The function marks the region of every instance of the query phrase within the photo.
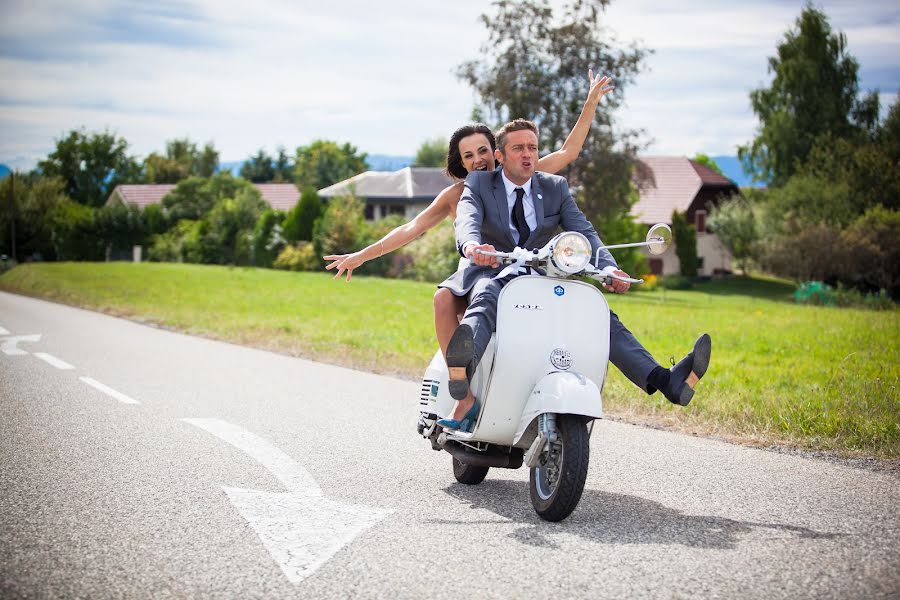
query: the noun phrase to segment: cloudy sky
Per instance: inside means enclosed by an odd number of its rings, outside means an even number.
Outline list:
[[[242,160],[263,147],[272,154],[279,144],[292,150],[318,137],[351,142],[367,153],[412,155],[424,139],[446,135],[469,117],[473,103],[472,91],[454,77],[455,66],[478,55],[485,34],[477,16],[491,8],[488,1],[358,0],[182,0],[0,0],[0,163],[28,169],[53,149],[54,141],[73,128],[108,129],[127,139],[138,156],[164,149],[166,140],[186,136],[199,143],[213,141],[223,161]],[[748,92],[770,81],[765,62],[803,7],[802,1],[616,0],[606,14],[606,24],[622,42],[636,41],[655,51],[635,85],[624,90],[626,105],[617,115],[623,127],[646,129],[650,154],[732,154],[752,136],[757,123],[749,107]],[[850,52],[860,61],[862,89],[881,89],[884,104],[895,102],[900,80],[900,4],[893,0],[819,0],[833,27],[846,33]]]

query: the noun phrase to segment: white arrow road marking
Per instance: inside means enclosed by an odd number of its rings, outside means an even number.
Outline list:
[[[59,369],[66,370],[70,370],[75,368],[73,366],[47,353],[39,352],[35,352],[34,355],[44,361]]]
[[[363,506],[356,506],[327,499],[313,477],[289,456],[265,440],[238,426],[216,419],[181,419],[186,422],[207,431],[241,450],[256,460],[268,470],[288,489],[288,494],[223,487],[228,498],[255,531],[265,547],[291,583],[298,584],[313,573],[359,534],[374,525],[393,511]]]
[[[14,336],[0,338],[0,351],[8,355],[25,355],[29,352],[20,349],[16,346],[20,342],[36,342],[40,340],[42,334],[32,334],[34,335]]]
[[[109,387],[98,381],[88,377],[79,377],[79,380],[86,384],[123,403],[128,404],[140,404],[139,402]]]

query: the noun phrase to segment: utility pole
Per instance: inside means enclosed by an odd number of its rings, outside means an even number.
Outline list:
[[[16,247],[15,224],[15,194],[14,190],[15,180],[15,171],[10,172],[10,195],[9,199],[10,209],[11,246],[12,255],[11,256],[13,262],[16,262]]]

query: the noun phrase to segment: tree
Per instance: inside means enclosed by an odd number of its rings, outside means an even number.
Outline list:
[[[697,251],[697,243],[696,232],[693,225],[689,224],[685,213],[680,213],[673,210],[672,221],[672,225],[673,235],[676,246],[675,250],[680,262],[680,274],[687,277],[696,277],[699,263]]]
[[[294,170],[294,181],[300,189],[310,186],[317,190],[321,189],[365,171],[367,167],[365,153],[357,154],[357,148],[347,143],[339,146],[336,142],[324,140],[316,140],[310,145],[297,148]]]
[[[363,246],[362,242],[365,238],[364,203],[349,192],[348,194],[331,198],[321,219],[317,220],[314,227],[313,241],[317,255],[322,256],[332,254],[340,254],[354,251]]]
[[[64,138],[57,140],[55,150],[48,155],[47,159],[38,163],[39,172],[48,177],[61,177],[65,183],[64,194],[77,202],[90,206],[99,206],[103,205],[117,184],[138,181],[140,169],[136,160],[127,154],[128,145],[127,141],[108,132],[88,134],[85,130],[73,130]]]
[[[171,140],[167,142],[165,156],[153,152],[144,160],[144,180],[150,183],[175,183],[192,176],[207,178],[212,176],[217,171],[219,154],[211,143],[207,143],[201,152],[196,145],[187,138]]]
[[[233,196],[226,196],[220,199],[201,221],[199,233],[199,246],[196,251],[197,262],[220,264],[228,264],[249,265],[252,260],[253,232],[260,216],[268,207],[255,187],[248,183],[239,188]]]
[[[744,196],[736,195],[725,200],[713,209],[708,222],[710,228],[727,249],[738,264],[745,276],[748,272],[748,262],[755,257],[755,245],[759,238],[759,234],[753,208]]]
[[[703,153],[697,153],[691,160],[704,166],[712,170],[720,175],[724,175],[724,174],[716,162],[707,155]]]
[[[283,225],[284,229],[283,234],[286,240],[292,243],[299,241],[312,241],[315,221],[321,216],[323,209],[321,201],[313,187],[305,187],[298,202],[288,213]]]
[[[48,261],[57,257],[53,242],[53,213],[61,203],[69,201],[64,194],[65,183],[61,178],[37,176],[33,177],[22,176],[17,173],[0,181],[0,238],[0,252],[12,256],[17,262],[26,257],[40,257]],[[15,234],[15,244],[12,238],[13,230]]]
[[[241,168],[240,173],[241,177],[255,183],[270,182],[274,179],[275,175],[274,163],[272,157],[267,154],[264,149],[260,149],[256,155],[245,161]]]
[[[106,260],[130,257],[133,246],[141,244],[144,238],[145,230],[140,209],[134,204],[126,204],[117,201],[94,210],[94,229],[97,241],[104,250]]]
[[[739,148],[739,155],[747,172],[753,173],[756,179],[777,187],[784,184],[804,161],[820,135],[829,134],[837,138],[851,137],[867,133],[877,118],[877,95],[858,99],[858,63],[847,51],[845,34],[833,32],[825,14],[808,3],[796,21],[795,28],[788,31],[782,43],[778,45],[776,56],[769,58],[769,71],[775,75],[770,87],[757,89],[750,93],[751,105],[760,122],[756,137],[750,144]]]
[[[448,139],[441,137],[437,137],[426,141],[422,143],[411,166],[418,167],[443,167],[446,163],[446,157],[448,145]]]
[[[252,264],[265,267],[271,267],[276,258],[286,243],[283,233],[282,223],[285,216],[282,212],[270,208],[263,211],[258,218],[253,231],[253,247]]]
[[[244,180],[235,178],[229,172],[225,171],[207,179],[196,177],[192,177],[179,182],[174,189],[161,200],[169,223],[174,223],[181,219],[198,220],[208,213],[218,201],[224,198],[235,198],[239,191],[246,188],[253,188],[252,184]]]
[[[274,182],[293,182],[293,173],[294,165],[287,154],[286,149],[282,146],[277,147],[277,156],[274,163]]]
[[[555,13],[547,0],[506,0],[494,3],[495,15],[482,14],[481,19],[488,31],[488,39],[481,48],[480,58],[459,65],[458,76],[473,87],[480,102],[475,111],[496,123],[519,117],[533,119],[540,127],[539,146],[546,151],[559,147],[579,116],[588,88],[586,77],[588,68],[613,77],[617,92],[604,97],[604,110],[598,111],[580,158],[563,173],[569,180],[586,215],[603,229],[610,221],[625,218],[634,199],[632,177],[637,149],[637,131],[614,131],[613,111],[624,101],[623,93],[638,72],[646,52],[634,45],[622,50],[612,47],[610,33],[601,25],[601,17],[610,0],[571,0]]]

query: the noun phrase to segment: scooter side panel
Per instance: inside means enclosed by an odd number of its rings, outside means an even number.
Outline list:
[[[420,394],[419,405],[420,412],[442,418],[448,415],[452,410],[455,400],[449,395],[448,386],[448,372],[445,360],[439,349],[433,357],[425,373]],[[494,354],[494,337],[489,343],[483,359],[476,372],[473,382],[473,388],[477,397],[482,397],[490,375]]]
[[[600,390],[605,376],[609,352],[609,308],[603,296],[594,286],[574,280],[562,280],[539,276],[520,276],[505,286],[499,298],[494,363],[487,387],[479,397],[486,398],[478,425],[471,439],[512,446],[517,434],[522,414],[536,384],[548,373],[566,370],[582,373]],[[569,355],[569,369],[563,369],[550,362],[553,352]],[[598,393],[597,402],[600,411],[600,397]]]

